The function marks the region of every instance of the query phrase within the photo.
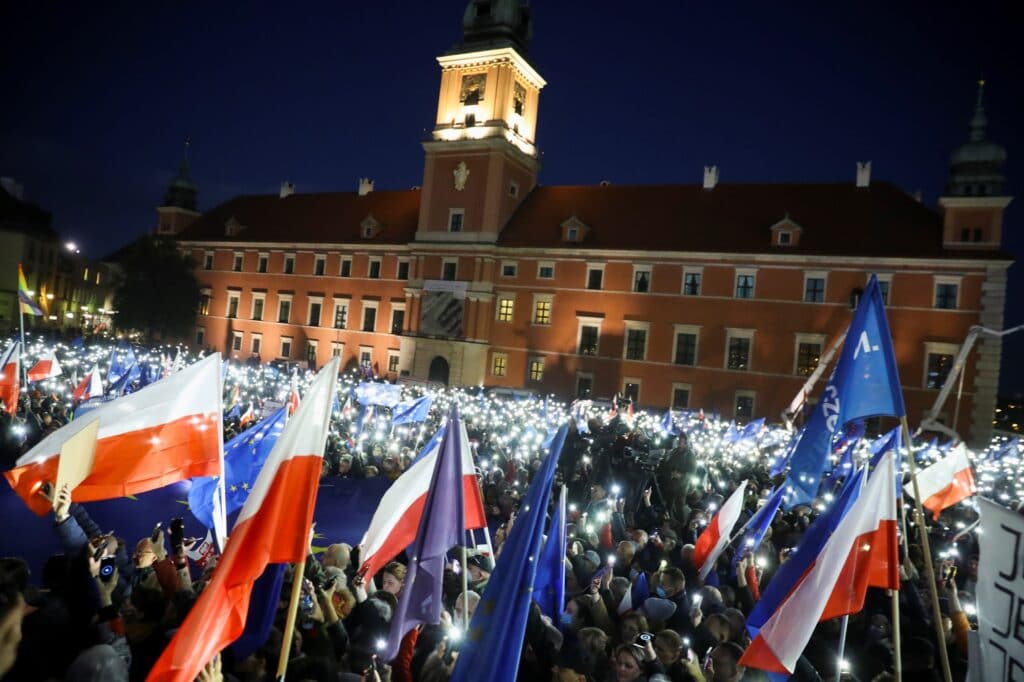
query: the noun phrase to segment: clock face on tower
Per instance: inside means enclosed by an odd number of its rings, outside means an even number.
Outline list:
[[[479,73],[477,74],[466,74],[462,78],[460,97],[460,102],[466,105],[475,105],[482,101],[484,97],[486,78],[486,74]]]

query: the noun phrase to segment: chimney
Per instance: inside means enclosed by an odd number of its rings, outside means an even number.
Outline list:
[[[294,183],[286,181],[281,183],[279,195],[282,199],[292,195],[295,191],[295,187]]]
[[[359,196],[364,196],[370,193],[374,190],[374,181],[370,179],[366,178],[360,178],[359,183],[358,192]]]
[[[719,178],[719,170],[717,166],[704,166],[703,185],[703,190],[712,190],[718,184]]]
[[[856,176],[856,185],[858,188],[869,187],[870,183],[871,169],[871,161],[866,162],[857,162],[856,167],[857,167]]]
[[[920,190],[916,190],[912,195],[914,199],[915,199],[917,203],[922,203],[923,199],[923,192]]]

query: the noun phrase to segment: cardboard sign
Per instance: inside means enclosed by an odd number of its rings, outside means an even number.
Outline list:
[[[995,682],[1024,679],[1024,641],[1022,637],[1022,605],[1024,601],[1024,516],[1019,515],[987,499],[979,498],[981,521],[979,532],[980,555],[978,572],[977,601],[979,620],[978,633],[980,660],[970,660],[971,677]]]
[[[58,466],[55,494],[61,490],[64,484],[68,484],[72,492],[91,472],[93,467],[100,419],[96,419],[78,433],[67,440],[61,449]]]

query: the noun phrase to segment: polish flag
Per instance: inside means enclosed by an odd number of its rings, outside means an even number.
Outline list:
[[[28,371],[27,376],[30,381],[40,381],[58,376],[62,373],[62,369],[56,357],[55,351],[51,350],[37,361]]]
[[[72,397],[73,401],[82,401],[97,397],[101,397],[103,393],[102,381],[98,365],[95,365],[91,371],[79,382],[73,392]]]
[[[425,453],[413,461],[412,465],[395,481],[382,498],[362,542],[362,563],[360,575],[373,576],[412,543],[416,536],[426,499],[426,495],[442,440],[436,433],[425,449]],[[486,520],[465,426],[460,422],[463,481],[464,515],[466,529],[477,529],[486,527]]]
[[[296,371],[292,376],[291,381],[291,386],[288,401],[288,415],[292,415],[298,407],[300,400],[298,385],[298,376]]]
[[[977,491],[970,461],[964,444],[960,443],[943,459],[918,473],[917,479],[923,507],[933,511],[933,519],[938,520],[941,511],[971,496],[975,495]],[[906,486],[906,492],[913,498],[913,486]]]
[[[226,548],[209,583],[148,675],[147,681],[193,681],[208,661],[242,634],[245,627],[253,585],[270,563],[304,563],[309,549],[309,534],[316,499],[338,370],[338,359],[334,358],[317,376],[300,407],[288,422],[268,457],[239,515]]]
[[[835,523],[834,531],[818,536],[825,539],[817,547],[812,539],[788,561],[768,586],[763,597],[749,617],[747,627],[754,638],[738,663],[745,666],[782,674],[791,674],[819,622],[861,611],[867,587],[894,588],[899,587],[893,452],[888,452],[864,485],[862,471],[857,473],[856,489],[851,490],[850,503],[840,499],[836,506],[846,505],[848,510],[835,509],[819,519],[823,524]]]
[[[219,355],[214,354],[165,380],[155,383],[127,396],[103,404],[46,437],[18,460],[14,468],[4,473],[12,488],[36,514],[45,515],[51,508],[49,501],[37,493],[45,482],[53,483],[56,479],[60,451],[64,443],[94,421],[100,421],[92,473],[75,489],[75,501],[84,502],[116,498],[148,491],[188,478],[219,475],[220,471],[220,431],[222,420]]]
[[[729,544],[731,534],[741,514],[743,505],[745,489],[747,483],[745,479],[718,511],[696,541],[693,554],[693,565],[698,568],[700,577],[703,581],[712,570],[719,556]]]
[[[16,413],[20,389],[20,342],[13,342],[7,349],[0,360],[0,398],[3,402],[3,407],[6,412],[12,415]]]

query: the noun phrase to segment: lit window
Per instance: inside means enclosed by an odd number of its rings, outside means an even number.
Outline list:
[[[492,360],[491,375],[497,377],[504,377],[507,373],[507,355],[501,354],[494,354]]]
[[[941,389],[947,378],[952,368],[954,360],[954,355],[948,353],[928,352],[927,357],[926,382],[926,388],[931,389]]]
[[[544,358],[534,358],[530,360],[529,371],[529,379],[533,382],[540,382],[543,380],[544,368]]]
[[[820,359],[822,347],[821,343],[813,342],[799,342],[797,350],[797,355],[796,374],[800,376],[807,377],[811,375],[817,367]]]
[[[535,302],[534,316],[533,323],[540,325],[549,325],[551,321],[551,301],[542,299]]]
[[[498,321],[503,322],[512,322],[514,310],[514,298],[499,298]]]
[[[755,278],[753,274],[738,274],[736,278],[736,287],[735,298],[753,299],[754,293]]]

